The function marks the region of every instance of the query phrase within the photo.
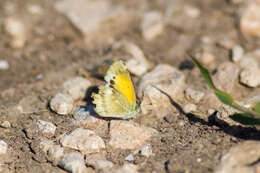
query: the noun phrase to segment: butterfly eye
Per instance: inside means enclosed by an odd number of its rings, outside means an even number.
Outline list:
[[[115,84],[114,80],[110,80],[110,82],[113,86]]]

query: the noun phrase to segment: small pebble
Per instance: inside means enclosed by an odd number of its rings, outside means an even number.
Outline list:
[[[51,135],[49,136],[54,136],[56,130],[56,126],[53,124],[52,123],[41,120],[38,120],[36,123],[36,124],[41,132],[44,134],[46,134],[47,136]]]
[[[161,13],[156,11],[152,11],[147,13],[143,16],[142,27],[142,32],[144,39],[148,41],[152,40],[162,33],[163,31],[164,26],[163,23],[163,17]]]
[[[124,164],[123,166],[115,170],[114,173],[138,173],[137,168],[137,166],[132,164]]]
[[[205,94],[203,92],[195,90],[191,88],[187,88],[185,91],[185,96],[189,99],[190,99],[196,103],[197,103],[203,98]]]
[[[114,148],[127,149],[134,149],[136,148],[144,145],[146,141],[150,139],[153,135],[157,134],[157,130],[147,127],[141,126],[138,124],[132,122],[126,121],[120,121],[112,120],[110,124],[110,138],[109,145]]]
[[[7,143],[2,140],[0,140],[0,154],[3,155],[1,154],[6,154],[8,149],[8,147]]]
[[[59,161],[58,165],[62,168],[71,173],[82,173],[86,172],[86,168],[84,158],[80,153],[76,152],[69,152],[71,153],[67,153],[63,156],[62,160]]]
[[[8,121],[3,121],[0,125],[0,127],[6,128],[10,128],[11,126],[10,122]]]
[[[5,70],[9,69],[9,66],[8,62],[4,60],[0,60],[0,70]]]
[[[148,157],[152,155],[153,154],[152,151],[151,144],[146,144],[141,150],[141,155]]]
[[[59,145],[53,145],[48,149],[47,153],[48,157],[48,161],[50,161],[54,163],[56,166],[58,163],[58,162],[60,159],[64,154],[64,149]]]
[[[113,168],[114,164],[110,161],[109,161],[104,158],[100,158],[100,156],[96,156],[92,154],[92,155],[87,156],[86,159],[86,164],[89,166],[93,167],[97,170],[103,171],[107,171],[112,168]]]
[[[26,31],[24,23],[16,18],[10,17],[9,17],[4,20],[4,29],[11,37],[10,43],[11,47],[16,48],[21,48],[25,45],[26,39]]]
[[[186,15],[192,18],[196,18],[200,16],[200,9],[199,9],[195,7],[190,6],[186,5],[188,6],[185,6],[184,11]]]
[[[40,148],[46,155],[48,151],[53,145],[54,147],[54,145],[53,141],[45,139],[43,140],[41,140],[40,143]]]
[[[78,128],[68,135],[64,136],[60,141],[63,147],[67,147],[73,149],[78,150],[84,154],[96,153],[105,148],[105,144],[102,138],[96,135],[95,132],[90,130],[81,128]]]
[[[125,158],[126,161],[131,161],[129,162],[134,161],[134,156],[131,154],[130,154],[126,157]]]
[[[51,99],[50,104],[51,109],[55,112],[61,115],[65,115],[71,113],[72,109],[73,109],[73,105],[74,101],[73,101],[72,97],[64,94],[59,93],[57,94]]]
[[[38,122],[33,123],[27,128],[25,130],[26,136],[31,139],[33,138],[37,138],[41,136],[44,136],[48,138],[53,137],[55,133],[56,127],[55,125],[49,122],[44,121],[40,120],[36,121]]]
[[[183,127],[185,125],[185,121],[181,120],[179,120],[177,124],[181,127]]]
[[[183,109],[185,113],[190,113],[197,110],[197,106],[194,104],[186,104]]]
[[[123,46],[125,51],[130,54],[133,58],[130,59],[126,61],[126,65],[129,71],[134,74],[138,76],[141,76],[147,72],[150,68],[150,64],[148,60],[146,58],[143,52],[138,46],[133,43],[129,42],[123,42]]]
[[[185,86],[185,77],[184,73],[173,67],[167,64],[159,64],[150,72],[145,74],[140,80],[137,93],[139,98],[142,100],[141,106],[142,114],[147,114],[152,113],[160,119],[162,119],[164,115],[171,114],[175,108],[173,108],[169,98],[175,98],[182,97],[183,90]]]
[[[77,100],[83,98],[85,96],[87,89],[88,88],[89,88],[91,84],[90,81],[82,77],[77,77],[70,79],[66,81],[62,84],[62,88],[61,89],[63,94],[65,94],[70,96],[74,99],[72,100]]]
[[[260,6],[259,4],[252,1],[250,1],[250,2],[245,10],[242,12],[240,20],[240,29],[245,36],[255,36],[260,37]]]
[[[35,15],[40,15],[42,13],[42,9],[41,6],[34,4],[29,4],[27,7],[27,11],[32,14]]]
[[[233,47],[232,50],[232,56],[231,57],[233,62],[237,62],[241,60],[243,58],[244,54],[244,49],[239,45],[237,45]]]
[[[260,70],[258,69],[244,69],[240,74],[240,82],[250,87],[256,87],[260,85]]]

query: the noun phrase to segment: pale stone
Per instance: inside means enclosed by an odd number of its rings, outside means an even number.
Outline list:
[[[11,47],[16,48],[21,48],[25,45],[26,39],[26,31],[24,23],[20,20],[16,18],[12,17],[9,17],[4,20],[4,29],[8,35],[9,34],[11,37],[11,41],[10,43]]]
[[[151,144],[146,144],[141,150],[141,155],[148,157],[149,157],[153,154]]]
[[[260,85],[260,69],[244,69],[240,74],[240,82],[250,87],[256,87]]]
[[[230,172],[239,173],[256,173],[259,171],[260,165],[257,161],[259,159],[260,155],[260,142],[258,141],[245,141],[240,144],[231,148],[229,152],[226,153],[222,156],[220,164],[216,167],[215,173],[232,173]]]
[[[110,133],[111,137],[110,138],[109,145],[114,148],[129,149],[134,149],[142,146],[146,144],[144,143],[152,137],[152,136],[157,134],[156,130],[151,128],[138,125],[138,124],[126,121],[120,121],[112,120],[110,126]]]
[[[63,156],[62,160],[59,161],[59,166],[68,171],[72,173],[86,173],[87,169],[85,165],[85,164],[84,160],[83,155],[79,154],[81,153],[75,152],[70,152],[72,153],[67,153]]]
[[[186,104],[183,109],[185,113],[192,113],[192,112],[197,110],[197,106],[194,104]]]
[[[2,140],[0,140],[0,155],[6,154],[8,150],[8,146],[7,143]]]
[[[171,66],[166,64],[160,64],[155,67],[152,71],[148,73],[143,76],[138,87],[138,96],[142,101],[141,105],[141,109],[143,114],[147,114],[151,112],[155,113],[160,119],[165,115],[172,112],[174,108],[171,104],[171,100],[172,98],[176,99],[182,96],[183,91],[185,84],[185,76],[182,72]]]
[[[186,98],[191,100],[195,102],[196,103],[197,103],[203,98],[205,94],[203,92],[196,90],[195,90],[191,88],[187,88],[185,91],[185,94]]]
[[[216,86],[218,88],[226,92],[230,93],[233,89],[235,85],[235,83],[238,79],[239,69],[238,65],[235,64],[230,62],[225,62],[221,64],[220,64],[217,69],[217,73],[213,76],[214,83]]]
[[[260,37],[260,4],[254,3],[255,2],[250,2],[248,6],[242,14],[240,21],[240,29],[244,35],[249,36],[255,36]]]
[[[9,69],[9,66],[8,62],[4,60],[0,60],[0,70],[5,70]]]
[[[57,165],[59,160],[60,160],[60,159],[64,154],[64,149],[59,145],[52,145],[48,150],[47,154],[48,156],[48,160],[52,162],[53,162],[54,165]]]
[[[25,131],[27,137],[31,139],[33,138],[37,138],[41,136],[42,135],[46,137],[51,137],[55,135],[56,126],[53,124],[52,123],[40,120],[38,120],[38,121],[30,125],[30,127],[26,128]]]
[[[91,84],[90,81],[82,77],[77,77],[70,79],[64,82],[62,85],[61,89],[62,93],[70,96],[74,99],[72,100],[77,100],[83,98],[85,96],[87,89],[88,88],[89,88]]]
[[[161,13],[156,11],[150,11],[152,12],[147,12],[143,17],[142,24],[141,29],[142,27],[142,32],[144,39],[148,41],[152,40],[162,33],[163,31],[164,26],[163,21],[163,17]]]
[[[192,18],[196,18],[200,16],[200,9],[197,8],[192,6],[187,5],[187,6],[184,7],[184,11],[186,15]]]
[[[61,115],[65,115],[71,113],[72,109],[73,109],[73,105],[74,101],[73,101],[72,97],[64,94],[59,93],[57,94],[51,99],[50,104],[51,109],[55,112]]]
[[[63,137],[60,141],[63,147],[67,147],[73,149],[78,150],[84,154],[95,153],[96,153],[105,148],[105,144],[101,137],[97,136],[94,131],[93,131],[87,129],[79,128],[75,130],[70,134],[68,135]]]
[[[6,128],[10,128],[11,126],[10,122],[8,121],[3,121],[0,125],[0,127]]]
[[[115,170],[114,173],[138,173],[137,168],[139,168],[135,165],[131,164],[124,164],[122,167]]]
[[[41,132],[44,134],[46,134],[47,136],[51,135],[49,136],[54,136],[56,130],[56,126],[53,124],[52,123],[41,120],[38,120],[36,123],[36,124]]]
[[[143,51],[136,45],[134,43],[128,42],[123,42],[122,45],[125,51],[131,55],[132,57],[132,58],[126,61],[126,66],[130,72],[138,76],[142,76],[144,74],[149,70],[151,66],[150,64],[144,55]]]
[[[134,161],[134,156],[131,154],[130,154],[124,158],[126,159],[124,160],[129,161]]]
[[[100,171],[104,171],[111,172],[112,167],[113,169],[114,164],[111,162],[105,159],[105,157],[93,155],[90,155],[86,157],[86,161],[87,165],[93,167],[97,170]]]
[[[232,61],[237,62],[241,60],[243,58],[244,54],[244,49],[239,45],[237,45],[233,47],[232,50],[232,58],[231,56],[232,60]]]
[[[131,10],[127,10],[122,6],[110,3],[110,1],[102,0],[63,0],[59,1],[55,4],[55,8],[69,18],[70,21],[80,30],[89,46],[95,45],[94,42],[102,43],[106,42],[110,43],[113,38],[118,34],[128,29],[131,22],[134,18],[133,16],[135,15]]]

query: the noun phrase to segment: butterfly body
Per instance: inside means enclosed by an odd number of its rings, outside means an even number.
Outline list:
[[[92,95],[93,100],[94,99],[93,103],[96,105],[95,109],[96,113],[102,117],[106,117],[119,118],[124,119],[135,118],[138,111],[139,111],[139,107],[136,103],[136,98],[133,84],[132,83],[129,72],[125,66],[122,61],[117,61],[110,66],[105,77],[106,85],[99,87],[99,92]]]

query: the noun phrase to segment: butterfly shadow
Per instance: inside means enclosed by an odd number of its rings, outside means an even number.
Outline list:
[[[227,134],[235,137],[240,139],[253,140],[260,140],[260,134],[259,136],[260,131],[254,127],[246,127],[238,125],[230,125],[224,121],[219,119],[217,119],[216,115],[217,111],[208,117],[208,121],[205,120],[198,117],[194,114],[190,113],[185,113],[181,106],[175,101],[172,98],[169,94],[157,87],[153,85],[154,89],[155,88],[163,94],[168,97],[169,100],[171,104],[172,105],[181,113],[179,114],[186,116],[191,124],[199,122],[200,124],[210,126],[215,126],[219,127],[220,130]]]

